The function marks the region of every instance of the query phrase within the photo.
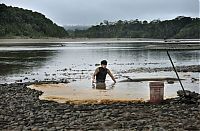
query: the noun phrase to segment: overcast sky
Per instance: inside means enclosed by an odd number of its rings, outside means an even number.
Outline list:
[[[132,20],[136,19],[143,20],[149,20],[158,19],[162,20],[167,19],[172,19],[178,16],[182,16],[199,17],[199,6],[200,8],[199,0],[0,0],[0,3],[4,3],[8,5],[24,8],[39,12],[43,14],[59,25],[68,25],[77,24],[81,25],[98,24],[103,20],[116,21],[120,19],[123,20]]]

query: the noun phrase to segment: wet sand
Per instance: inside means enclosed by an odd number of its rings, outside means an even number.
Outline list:
[[[135,96],[131,95],[130,91],[128,90],[123,91],[111,90],[105,88],[97,89],[83,88],[79,88],[73,87],[73,85],[69,83],[70,84],[48,84],[34,85],[30,85],[29,88],[38,90],[44,92],[40,97],[41,100],[52,100],[61,103],[81,104],[99,104],[106,103],[125,102],[144,102],[144,99],[142,98],[135,98]],[[146,99],[148,99],[148,95],[146,95]]]

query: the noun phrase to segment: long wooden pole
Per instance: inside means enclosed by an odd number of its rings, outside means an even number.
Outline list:
[[[178,79],[184,93],[184,96],[186,96],[186,93],[183,86],[178,74],[172,60],[170,55],[168,51],[167,50],[167,54],[172,65]]]

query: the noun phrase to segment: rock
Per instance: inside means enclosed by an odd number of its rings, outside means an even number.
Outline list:
[[[167,80],[167,83],[170,84],[174,84],[174,81],[172,80]]]
[[[64,69],[60,71],[67,71],[67,68]]]
[[[33,82],[37,84],[37,83],[40,81],[36,80]]]
[[[65,128],[63,126],[59,126],[55,128],[57,129],[55,130],[61,130]]]
[[[32,131],[39,131],[39,128],[37,127],[35,127],[30,130]]]
[[[28,77],[25,77],[24,80],[28,80]]]
[[[100,64],[95,64],[95,66],[100,66]]]
[[[197,93],[186,90],[185,91],[185,95],[184,92],[182,90],[178,90],[180,91],[177,91],[177,93],[180,98],[178,102],[180,103],[195,104],[195,103],[198,104],[199,102],[198,101],[200,98],[199,99],[199,94]]]
[[[188,111],[184,111],[184,115],[185,113],[186,115],[190,113]]]
[[[195,78],[191,78],[192,82],[199,81],[199,79]]]
[[[59,82],[60,83],[69,83],[69,81],[68,80],[63,78],[64,79],[60,79]]]
[[[118,129],[122,127],[121,123],[118,121],[116,121],[113,125],[114,130],[115,129]]]
[[[102,126],[106,127],[109,126],[110,126],[114,123],[110,120],[105,120],[107,121],[103,121],[101,122]]]
[[[22,82],[21,78],[20,80],[16,80],[15,82]]]
[[[123,112],[123,117],[130,117],[131,113],[129,112],[125,112],[124,114]]]
[[[135,122],[139,125],[142,125],[146,123],[146,120],[139,120]]]
[[[183,129],[187,130],[191,130],[189,131],[195,130],[195,131],[199,130],[199,128],[193,125],[189,125],[191,126],[187,126],[187,127]]]

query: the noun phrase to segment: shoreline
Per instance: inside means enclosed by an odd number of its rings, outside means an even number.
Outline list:
[[[42,43],[45,44],[50,44],[67,43],[102,43],[162,43],[173,44],[177,43],[186,44],[184,43],[198,44],[200,43],[200,39],[166,39],[168,40],[160,39],[142,38],[45,38],[47,39],[42,38],[40,39],[0,39],[0,45],[3,44],[15,44],[19,43],[24,44],[34,43],[38,44]]]
[[[96,46],[94,45],[101,44],[132,44],[139,47],[136,48],[139,50],[200,50],[200,39],[170,39],[166,40],[162,39],[158,39],[138,38],[74,38],[76,39],[69,38],[65,39],[53,38],[49,38],[47,39],[0,39],[0,47],[3,46],[11,47],[14,46],[44,46],[55,45],[60,47],[64,47],[68,44],[74,44],[74,45],[78,44],[81,46],[80,44],[82,44],[82,46],[89,45]]]
[[[182,96],[183,92],[179,91],[178,93],[179,97],[174,98],[163,101],[163,103],[154,105],[153,104],[140,102],[138,103],[124,102],[118,102],[110,104],[103,103],[99,104],[87,104],[83,105],[81,104],[59,103],[51,101],[41,100],[40,101],[39,97],[43,92],[32,89],[26,87],[28,86],[24,83],[19,84],[15,83],[10,84],[0,84],[0,129],[5,130],[106,130],[104,129],[113,130],[158,130],[196,130],[200,129],[200,94],[189,92],[190,96],[196,100],[187,99]]]

